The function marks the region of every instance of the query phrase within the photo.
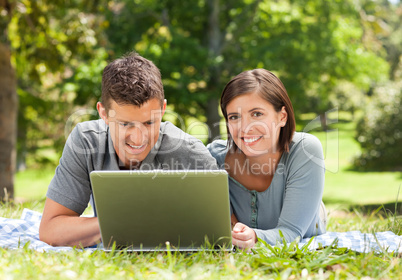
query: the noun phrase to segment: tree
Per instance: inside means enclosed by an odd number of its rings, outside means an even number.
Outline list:
[[[326,129],[326,119],[325,112],[332,109],[331,96],[336,92],[336,88],[339,83],[345,81],[351,82],[360,89],[367,90],[373,82],[381,80],[386,77],[387,66],[385,61],[363,45],[361,39],[363,33],[360,24],[358,11],[350,1],[310,1],[301,0],[297,1],[264,2],[259,17],[260,30],[267,30],[271,32],[261,32],[256,45],[269,49],[265,55],[265,65],[271,65],[279,74],[286,87],[295,107],[296,113],[305,112],[315,112],[320,115],[323,128]]]
[[[361,146],[362,152],[355,160],[354,165],[361,170],[381,170],[402,171],[402,116],[401,112],[402,104],[402,81],[398,82],[390,82],[381,86],[376,87],[373,91],[373,95],[365,109],[363,117],[357,124],[357,132],[355,137]]]
[[[389,0],[363,0],[359,11],[361,18],[361,24],[364,32],[363,41],[367,47],[376,52],[387,60],[390,66],[389,69],[389,76],[390,80],[395,81],[401,77],[400,69],[402,53],[402,27],[401,23],[402,19],[402,5],[400,1],[391,3]]]
[[[393,3],[386,0],[366,0],[362,2],[360,10],[361,20],[361,24],[364,31],[363,41],[366,47],[374,51],[377,55],[385,58],[389,65],[389,81],[372,85],[367,93],[368,97],[368,102],[364,110],[364,114],[357,124],[355,139],[359,142],[362,152],[356,159],[354,163],[355,167],[361,170],[383,170],[400,171],[402,168],[401,154],[402,136],[401,130],[402,120],[401,115],[402,97],[401,70],[402,44],[402,30],[401,26],[402,12],[402,7],[401,2]]]
[[[70,1],[50,1],[46,0],[38,1],[22,1],[0,0],[0,7],[0,64],[0,142],[0,180],[1,184],[0,197],[5,198],[4,188],[6,188],[8,197],[13,198],[13,175],[15,167],[15,149],[16,143],[15,136],[17,132],[16,120],[17,112],[17,92],[19,97],[18,136],[19,158],[22,163],[27,150],[45,146],[62,148],[65,140],[64,132],[66,120],[77,104],[86,104],[95,93],[99,94],[100,68],[106,59],[105,51],[102,47],[102,18],[97,9],[102,7],[97,0],[89,1],[74,0]],[[82,87],[79,91],[69,86],[68,80],[78,82]],[[86,74],[88,69],[93,71],[90,78]],[[14,64],[15,72],[11,65],[10,60]],[[87,69],[81,66],[87,64]],[[77,97],[77,92],[82,93]]]
[[[274,72],[283,81],[294,104],[297,116],[302,112],[317,112],[325,117],[325,111],[332,107],[331,101],[338,96],[348,99],[350,95],[340,92],[347,88],[366,91],[383,78],[388,69],[383,57],[385,46],[378,50],[369,46],[365,40],[373,42],[367,34],[368,28],[359,9],[350,1],[286,0],[282,1],[260,0],[201,0],[197,1],[151,0],[134,1],[126,0],[73,0],[69,1],[53,0],[20,0],[8,1],[0,0],[2,7],[10,7],[9,2],[16,3],[12,17],[2,9],[0,16],[3,34],[2,43],[10,41],[11,57],[17,76],[17,92],[20,100],[18,133],[19,161],[24,162],[24,153],[32,153],[40,147],[56,147],[60,152],[65,140],[64,129],[68,117],[78,107],[92,107],[100,96],[101,73],[107,59],[113,59],[133,50],[154,61],[161,70],[168,104],[173,104],[175,111],[182,116],[196,117],[206,122],[211,130],[208,136],[210,141],[219,136],[220,117],[218,109],[218,100],[224,85],[235,75],[245,70],[255,68],[265,68]],[[398,30],[398,18],[392,19],[393,25]],[[371,16],[372,12],[365,8],[366,14]],[[348,87],[340,87],[341,82]]]
[[[11,58],[9,44],[7,37],[8,25],[11,18],[12,8],[11,3],[6,0],[2,0],[0,3],[0,29],[2,33],[0,35],[0,199],[12,199],[14,195],[14,191],[13,182],[15,166],[15,147],[17,126],[16,128],[17,106],[16,77],[11,63]]]
[[[106,16],[109,27],[106,31],[116,54],[120,55],[130,49],[134,49],[154,61],[161,70],[168,99],[179,114],[198,117],[205,120],[211,130],[209,141],[218,136],[220,130],[212,130],[220,120],[217,101],[224,86],[233,76],[244,70],[261,67],[275,72],[283,81],[294,104],[297,113],[314,111],[320,114],[325,127],[325,112],[332,108],[330,96],[336,94],[338,82],[350,81],[360,89],[368,90],[372,83],[383,80],[388,69],[386,61],[362,44],[361,39],[363,33],[359,18],[359,13],[350,1],[308,1],[304,0],[290,1],[246,0],[228,1],[210,0],[180,3],[168,0],[162,1],[147,0],[140,3],[131,1],[111,1],[111,7]]]
[[[99,11],[104,5],[99,5],[98,0],[88,1],[53,1],[43,0],[41,1],[16,1],[16,8],[9,24],[10,31],[8,35],[11,43],[12,56],[14,61],[18,78],[18,94],[20,99],[18,121],[18,162],[20,167],[25,165],[25,154],[37,155],[33,160],[37,163],[44,163],[48,161],[47,157],[35,153],[41,148],[54,149],[61,153],[65,140],[65,124],[70,114],[75,110],[76,106],[86,105],[91,101],[99,99],[101,72],[108,56],[101,45],[105,44],[102,29],[103,18]]]
[[[180,2],[168,0],[166,1],[145,1],[138,3],[131,1],[112,1],[110,12],[105,16],[111,26],[106,30],[108,37],[117,56],[132,49],[136,50],[146,57],[154,61],[161,70],[166,94],[170,103],[174,105],[175,112],[183,116],[193,116],[205,121],[210,129],[209,141],[220,136],[220,126],[221,118],[218,112],[218,99],[225,84],[231,77],[240,72],[249,64],[242,64],[245,60],[242,50],[247,43],[237,40],[250,29],[259,1],[229,1],[210,0],[194,2],[188,1]]]

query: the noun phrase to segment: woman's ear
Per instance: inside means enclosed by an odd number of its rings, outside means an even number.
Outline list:
[[[281,111],[279,113],[279,118],[280,116],[279,122],[281,127],[284,127],[285,126],[287,122],[288,114],[286,110],[285,106],[282,106]]]
[[[97,102],[97,110],[100,116],[105,122],[108,126],[108,116],[106,108],[105,108],[101,102]]]

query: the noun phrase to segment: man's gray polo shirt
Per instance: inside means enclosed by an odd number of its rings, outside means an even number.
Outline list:
[[[109,128],[101,118],[100,120],[84,122],[77,125],[70,134],[65,145],[61,159],[47,192],[47,197],[60,204],[76,212],[81,215],[88,205],[92,194],[89,175],[92,170],[119,170],[119,163],[110,135]],[[157,142],[140,166],[141,170],[162,169],[180,170],[199,169],[217,169],[216,161],[210,154],[202,142],[194,137],[184,132],[169,122],[162,122],[160,128],[160,134]]]

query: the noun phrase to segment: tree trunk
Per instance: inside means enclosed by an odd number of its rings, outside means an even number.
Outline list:
[[[219,0],[208,0],[207,3],[209,9],[208,26],[208,48],[210,60],[212,61],[211,65],[209,69],[210,73],[210,77],[208,85],[209,92],[215,93],[219,87],[220,68],[217,58],[221,53],[222,42],[221,37],[221,33],[219,24],[219,20],[220,4]],[[210,142],[215,139],[220,138],[220,128],[219,124],[221,119],[218,112],[219,108],[218,100],[218,96],[212,93],[207,103],[207,108],[206,112],[207,124],[210,132],[208,142]]]
[[[320,118],[321,124],[323,131],[327,131],[328,130],[327,119],[325,111],[324,113],[320,113]]]
[[[16,154],[15,149],[17,126],[17,118],[18,102],[16,90],[16,77],[10,61],[10,51],[6,45],[0,43],[0,199],[4,201],[8,199],[14,199],[14,183],[15,162]]]
[[[206,113],[207,122],[206,122],[209,129],[209,135],[208,142],[212,142],[214,140],[219,139],[221,138],[220,131],[220,124],[221,118],[218,112],[219,108],[219,104],[218,99],[214,98],[212,98],[208,100],[208,101]]]
[[[401,53],[398,50],[396,46],[392,45],[389,47],[388,48],[388,59],[390,66],[389,72],[389,76],[392,81],[395,81],[396,79],[396,75],[399,65]]]

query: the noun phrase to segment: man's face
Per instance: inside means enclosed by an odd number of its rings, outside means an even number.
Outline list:
[[[161,121],[166,108],[166,99],[164,102],[162,108],[159,100],[153,98],[139,107],[134,105],[120,105],[111,99],[110,107],[108,113],[101,103],[96,104],[98,111],[101,117],[109,126],[112,142],[119,159],[127,169],[137,168],[142,161],[144,160],[158,140]]]

